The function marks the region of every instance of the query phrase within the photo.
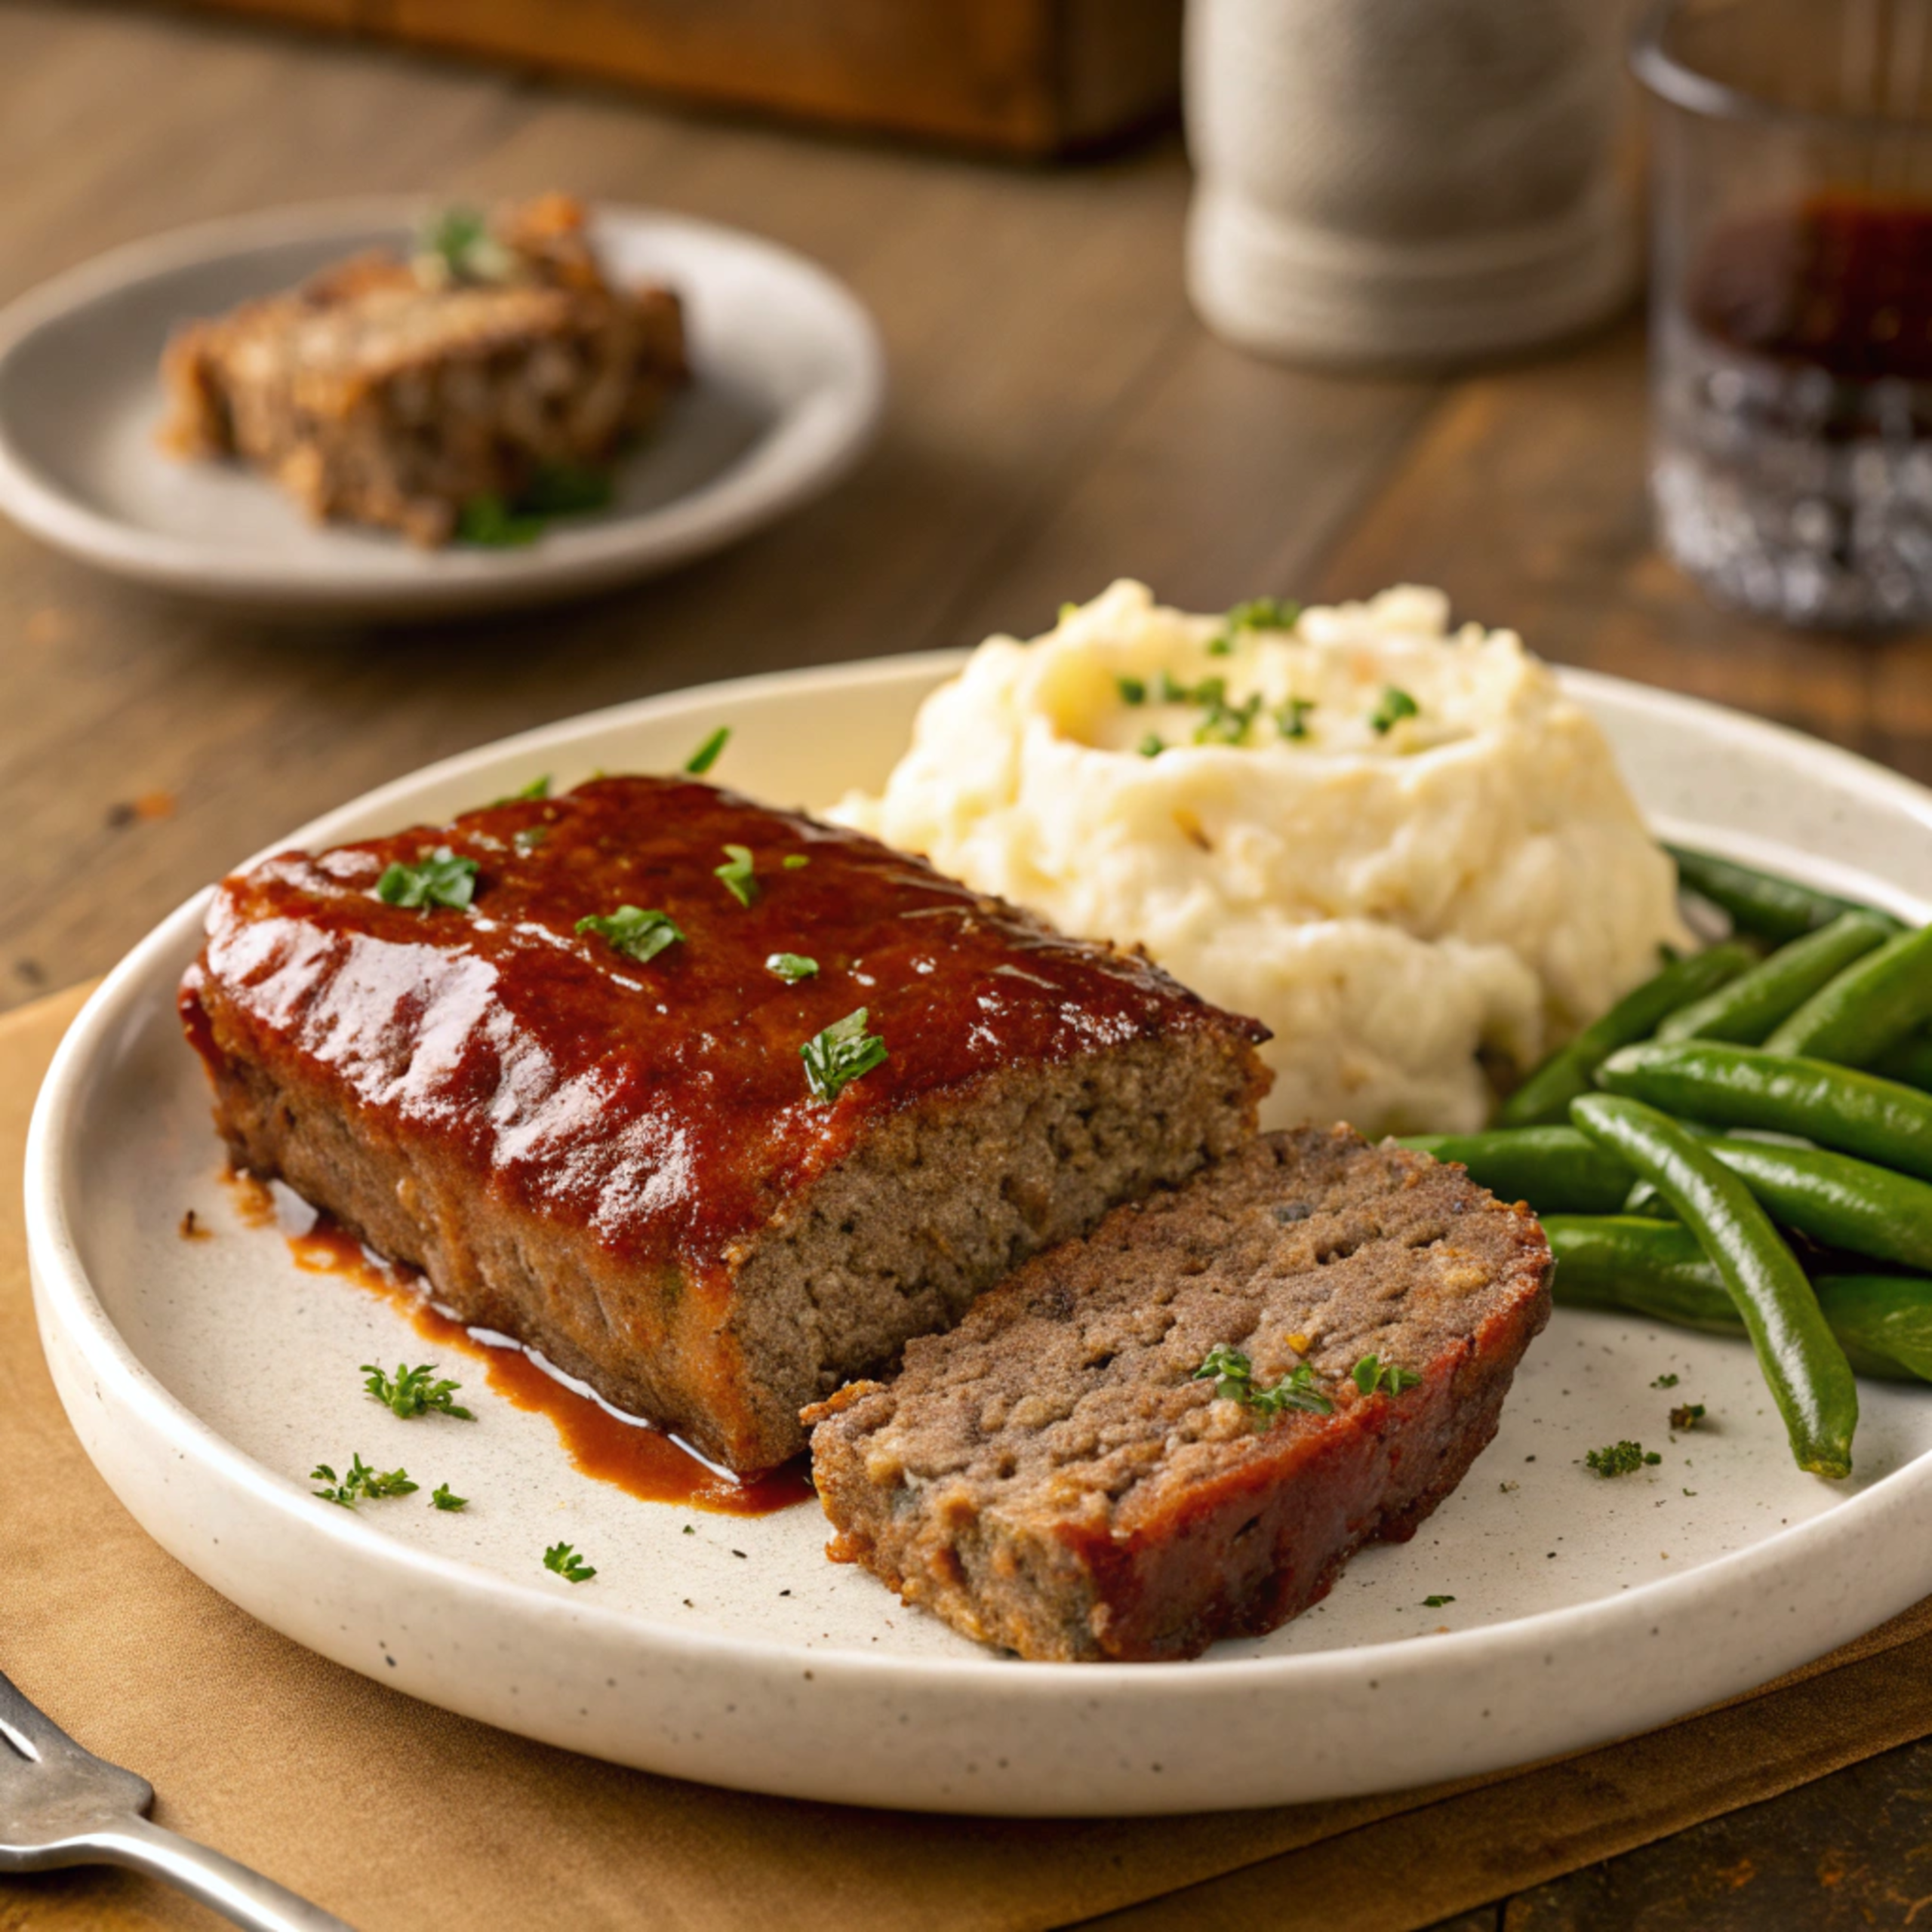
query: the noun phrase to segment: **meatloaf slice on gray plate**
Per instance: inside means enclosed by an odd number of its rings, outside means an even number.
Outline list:
[[[224,882],[211,905],[206,946],[182,988],[183,1018],[214,1079],[217,1123],[237,1163],[286,1182],[394,1259],[420,1267],[458,1316],[530,1343],[620,1406],[663,1423],[734,1469],[765,1468],[804,1447],[801,1407],[890,1364],[907,1337],[949,1324],[978,1294],[1040,1247],[1088,1230],[1110,1206],[1183,1177],[1248,1136],[1267,1077],[1251,1044],[1264,1029],[1208,1006],[1140,957],[1074,940],[872,840],[688,780],[614,777],[318,854],[283,854]]]
[[[853,1386],[811,1411],[815,1483],[837,1532],[832,1549],[968,1635],[1034,1659],[1143,1660],[1192,1657],[1217,1638],[1266,1632],[1324,1595],[1351,1553],[1370,1540],[1406,1540],[1491,1441],[1518,1360],[1549,1317],[1551,1257],[1538,1222],[1472,1184],[1463,1169],[1336,1128],[1264,1136],[1173,1190],[1114,1211],[1091,1235],[1043,1253],[982,1299],[950,1334],[912,1342],[894,1381]]]

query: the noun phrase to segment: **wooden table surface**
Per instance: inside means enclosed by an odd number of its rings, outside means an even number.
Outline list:
[[[1645,498],[1643,338],[1635,318],[1548,356],[1449,380],[1316,374],[1249,360],[1210,338],[1186,307],[1180,269],[1188,177],[1177,142],[1066,171],[1040,172],[737,123],[300,34],[154,11],[48,4],[0,6],[0,298],[110,246],[181,222],[282,202],[398,189],[483,198],[552,188],[668,207],[771,236],[823,261],[870,304],[884,335],[894,385],[888,426],[873,455],[832,497],[731,552],[632,592],[551,613],[430,630],[274,629],[118,587],[0,526],[0,785],[11,826],[0,851],[0,1007],[104,969],[169,909],[232,862],[326,808],[443,754],[592,706],[746,672],[973,642],[994,629],[1039,629],[1060,603],[1131,574],[1181,605],[1214,609],[1263,592],[1306,600],[1366,594],[1398,580],[1442,584],[1461,614],[1518,628],[1543,655],[1712,697],[1795,725],[1932,780],[1932,638],[1803,635],[1717,611],[1651,547]],[[1692,1833],[1516,1902],[1507,1924],[1578,1927],[1630,1923],[1629,1887],[1687,1859],[1786,1870],[1815,1925],[1855,1902],[1798,1869],[1789,1854],[1835,1814],[1833,1791],[1857,1770],[1723,1823],[1721,1851]],[[1904,1836],[1860,1856],[1906,1858]]]

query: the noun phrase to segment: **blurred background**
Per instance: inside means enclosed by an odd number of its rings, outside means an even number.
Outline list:
[[[0,25],[0,301],[106,249],[188,221],[318,198],[400,190],[481,203],[551,189],[697,216],[777,239],[842,277],[876,318],[892,386],[877,445],[831,494],[734,549],[631,589],[544,612],[430,628],[276,623],[118,584],[0,525],[0,764],[13,823],[0,909],[0,1004],[103,970],[174,903],[311,815],[435,756],[589,707],[747,672],[1027,635],[1120,575],[1204,611],[1264,593],[1314,601],[1414,581],[1446,587],[1460,614],[1518,629],[1545,656],[1721,699],[1932,778],[1926,368],[1932,334],[1922,256],[1923,0],[1691,0],[1654,16],[1605,0],[228,0],[204,5],[9,0]]]

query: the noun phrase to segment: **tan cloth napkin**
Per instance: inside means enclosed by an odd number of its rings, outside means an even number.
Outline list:
[[[146,1538],[85,1460],[48,1383],[33,1327],[17,1188],[0,1195],[0,1668],[88,1746],[149,1777],[158,1792],[158,1820],[247,1860],[365,1929],[665,1927],[688,1932],[773,1926],[790,1932],[1050,1927],[1111,1914],[1124,1927],[1249,1927],[1278,1919],[1281,1899],[1330,1932],[1404,1932],[1932,1732],[1932,1604],[1755,1696],[1651,1735],[1526,1772],[1410,1793],[1255,1813],[1154,1820],[1013,1822],[890,1814],[748,1796],[611,1767],[443,1713],[307,1653],[227,1604]],[[143,1880],[113,1872],[0,1879],[0,1928],[207,1927],[208,1915]],[[32,1094],[84,989],[52,998],[0,1021],[0,1171],[17,1176]]]

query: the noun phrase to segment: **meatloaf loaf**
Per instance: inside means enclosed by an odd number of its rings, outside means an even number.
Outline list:
[[[1173,1191],[1114,1211],[1091,1235],[1035,1257],[946,1335],[910,1343],[896,1380],[849,1388],[811,1411],[814,1481],[836,1534],[831,1554],[866,1565],[901,1595],[971,1636],[1035,1659],[1141,1660],[1190,1657],[1218,1638],[1268,1632],[1324,1595],[1350,1554],[1369,1540],[1407,1540],[1491,1440],[1518,1359],[1549,1317],[1551,1257],[1538,1223],[1471,1183],[1463,1170],[1337,1128],[1265,1136]]]
[[[285,1181],[392,1258],[420,1267],[460,1317],[525,1340],[624,1408],[657,1420],[734,1469],[773,1466],[804,1447],[801,1407],[891,1361],[908,1337],[950,1324],[981,1291],[1036,1250],[1089,1229],[1112,1205],[1181,1178],[1249,1135],[1266,1076],[1253,1049],[1260,1028],[1208,1007],[1140,957],[1075,941],[872,840],[685,779],[602,777],[560,797],[506,801],[436,826],[264,862],[217,889],[203,951],[181,992],[185,1026],[214,1076],[218,1123],[236,1163]]]
[[[414,257],[374,251],[343,263],[301,286],[178,331],[166,351],[162,372],[172,405],[163,440],[188,457],[240,457],[268,472],[315,517],[395,528],[423,544],[448,541],[466,508],[512,506],[536,485],[558,494],[561,476],[607,464],[623,443],[648,427],[686,374],[681,304],[667,288],[614,287],[600,269],[577,202],[552,195],[503,212],[491,226],[460,211],[445,217]]]

